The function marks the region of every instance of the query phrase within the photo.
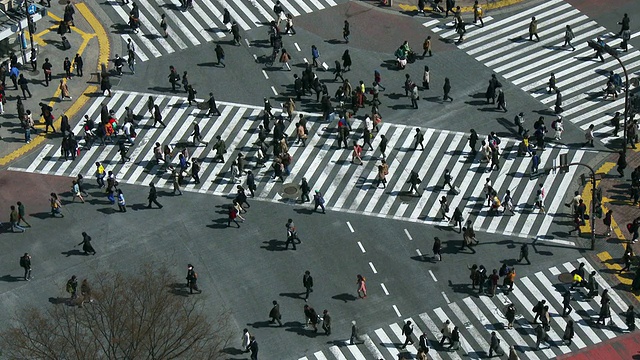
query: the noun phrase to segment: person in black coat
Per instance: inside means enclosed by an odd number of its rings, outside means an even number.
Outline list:
[[[249,349],[251,352],[250,360],[257,360],[258,358],[258,344],[255,338],[255,336],[251,336],[250,339]]]
[[[313,287],[314,283],[313,282],[313,278],[310,274],[310,271],[306,270],[303,276],[303,285],[305,288],[305,302],[307,301],[310,292],[313,292]]]
[[[82,242],[76,245],[77,246],[81,245],[85,255],[87,255],[91,252],[93,256],[94,255],[96,254],[96,252],[92,246],[91,243],[91,238],[86,232],[82,232],[83,240]]]
[[[269,322],[272,323],[278,322],[279,326],[282,326],[280,309],[279,308],[279,304],[274,299],[273,303],[273,306],[269,313],[269,317],[271,318]]]
[[[153,182],[149,184],[150,188],[148,198],[149,202],[147,208],[152,208],[151,204],[153,203],[155,204],[160,208],[164,207],[157,201],[157,191]]]

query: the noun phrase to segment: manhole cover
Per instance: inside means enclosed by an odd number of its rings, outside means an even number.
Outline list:
[[[572,275],[569,273],[562,273],[558,275],[558,280],[562,283],[569,284],[573,282],[573,275]]]
[[[298,198],[301,194],[301,190],[299,185],[291,183],[287,183],[283,184],[281,189],[279,192],[280,196],[284,198],[294,199]]]

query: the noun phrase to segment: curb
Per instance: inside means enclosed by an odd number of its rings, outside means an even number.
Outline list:
[[[78,53],[82,53],[88,42],[92,37],[97,37],[98,41],[99,53],[96,67],[100,72],[100,64],[104,63],[108,63],[110,52],[110,43],[105,29],[94,15],[84,3],[75,4],[76,8],[88,22],[96,34],[91,34],[81,33],[84,39],[83,44],[78,48]],[[37,136],[33,137],[31,142],[20,147],[0,159],[0,166],[4,166],[26,154],[44,142],[47,138],[46,134],[41,133]],[[90,95],[98,91],[99,87],[94,85],[87,85],[83,92],[64,114],[61,114],[54,122],[54,126],[59,128],[62,115],[66,115],[71,118],[75,116],[84,105],[88,102]],[[58,86],[52,97],[58,98],[61,92]],[[35,126],[42,129],[45,125],[39,124]],[[56,103],[50,100],[49,105],[51,106]],[[56,15],[49,14],[54,20]]]
[[[488,0],[486,4],[481,4],[483,12],[487,10],[492,10],[499,9],[510,6],[515,5],[526,0],[500,0],[498,1],[488,2]],[[418,11],[418,6],[414,5],[399,4],[398,7],[404,11]],[[464,13],[468,13],[473,12],[473,6],[464,6],[466,7],[461,7],[461,11]],[[425,12],[436,13],[432,10],[425,10]]]

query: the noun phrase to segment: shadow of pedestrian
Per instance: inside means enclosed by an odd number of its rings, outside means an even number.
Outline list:
[[[184,297],[188,297],[189,296],[189,292],[188,285],[185,283],[173,283],[167,285],[171,294]]]
[[[231,355],[241,355],[245,353],[243,350],[231,347],[227,347],[220,351],[223,353]]]
[[[74,249],[60,253],[67,256],[66,257],[81,255],[87,255],[88,257],[88,253],[86,254],[83,252],[77,249]]]
[[[346,293],[343,293],[341,294],[340,294],[332,296],[332,299],[339,300],[345,302],[358,300],[357,299],[353,294]]]
[[[34,217],[40,219],[44,219],[53,218],[50,212],[42,212],[40,213],[35,213],[29,214],[29,216]]]
[[[301,292],[303,293],[280,293],[279,296],[283,297],[287,297],[295,299],[305,299],[301,296],[305,294],[305,292]]]
[[[8,282],[12,282],[23,281],[24,279],[23,277],[19,277],[10,275],[5,275],[1,277],[0,276],[0,281]]]
[[[266,328],[271,327],[272,324],[268,321],[256,321],[258,322],[251,323],[247,323],[247,325],[252,327],[255,328]]]
[[[68,302],[69,300],[69,298],[57,297],[50,297],[48,300],[50,303],[55,305],[64,304]]]
[[[314,213],[315,212],[313,209],[309,208],[298,208],[294,209],[294,211],[299,214],[306,215],[310,215]]]
[[[272,240],[263,241],[263,244],[266,244],[260,247],[264,249],[265,249],[269,251],[282,251],[286,250],[285,247],[285,241],[281,241],[276,239],[270,239]]]
[[[117,211],[113,208],[100,208],[102,209],[98,209],[97,211],[107,215],[109,215],[113,214],[120,211]]]

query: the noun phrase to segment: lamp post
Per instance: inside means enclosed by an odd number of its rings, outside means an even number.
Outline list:
[[[629,79],[627,71],[619,56],[619,54],[617,50],[604,43],[601,44],[593,40],[588,40],[588,46],[599,52],[604,52],[610,55],[618,61],[623,70],[625,78],[625,92],[624,117],[623,140],[623,146],[622,150],[626,156],[627,144],[627,131],[626,133],[629,105]]]
[[[567,156],[560,156],[560,165],[552,168],[554,171],[559,168],[562,170],[568,170],[568,166],[584,166],[590,170],[591,174],[591,181],[592,187],[591,191],[592,195],[591,208],[590,222],[591,234],[591,244],[590,249],[593,250],[595,249],[595,241],[596,237],[595,228],[595,223],[596,203],[597,199],[596,190],[596,178],[594,169],[590,166],[584,163],[577,162],[571,163],[566,163]]]

